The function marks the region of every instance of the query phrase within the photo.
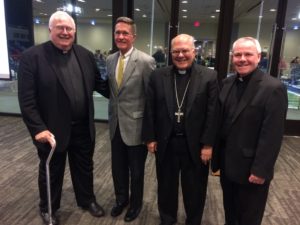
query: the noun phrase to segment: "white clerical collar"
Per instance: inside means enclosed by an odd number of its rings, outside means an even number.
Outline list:
[[[178,74],[182,75],[186,74],[187,71],[185,70],[178,70]]]

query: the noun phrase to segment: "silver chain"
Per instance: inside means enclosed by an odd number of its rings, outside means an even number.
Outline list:
[[[187,85],[186,85],[184,93],[180,104],[179,105],[179,100],[177,90],[176,75],[174,77],[175,89],[175,93],[177,106],[179,111],[181,111],[181,108],[183,104],[184,100],[186,96],[187,90],[189,86],[190,82],[190,78],[188,81]]]

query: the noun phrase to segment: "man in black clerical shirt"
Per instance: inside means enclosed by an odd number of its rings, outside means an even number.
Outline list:
[[[75,23],[71,16],[64,12],[58,11],[51,15],[49,22],[50,41],[26,50],[22,55],[18,73],[18,91],[20,107],[23,118],[35,144],[40,161],[38,182],[40,198],[40,214],[45,224],[49,224],[49,220],[45,168],[45,164],[51,148],[56,140],[56,148],[50,163],[50,167],[52,206],[52,224],[59,224],[56,212],[60,207],[60,203],[66,160],[67,155],[77,204],[85,210],[89,211],[94,216],[99,217],[104,215],[104,209],[97,203],[93,188],[93,158],[95,139],[93,93],[94,89],[107,97],[106,83],[101,79],[92,53],[79,45],[74,44],[75,32]]]
[[[194,38],[186,34],[180,34],[173,39],[171,45],[172,60],[175,65],[157,69],[151,74],[146,97],[146,104],[144,112],[143,128],[142,137],[147,146],[149,152],[155,153],[156,161],[158,188],[158,208],[162,225],[168,225],[175,224],[177,220],[179,177],[181,178],[181,185],[183,193],[183,201],[187,217],[186,224],[191,225],[199,225],[201,222],[205,201],[208,177],[209,161],[212,155],[212,146],[214,145],[216,130],[216,109],[218,93],[218,88],[217,75],[215,71],[199,65],[195,63],[195,54]]]
[[[212,167],[213,171],[220,169],[221,184],[223,192],[223,201],[225,213],[225,221],[226,225],[260,225],[262,220],[267,199],[270,182],[272,180],[274,171],[274,165],[280,149],[284,128],[284,124],[287,108],[287,94],[285,86],[277,79],[259,70],[258,66],[261,56],[261,47],[257,40],[251,37],[243,37],[234,42],[232,52],[232,61],[237,74],[224,80],[219,100],[220,106],[220,133],[214,153]]]

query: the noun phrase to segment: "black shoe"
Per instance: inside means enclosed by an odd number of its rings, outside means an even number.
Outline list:
[[[44,224],[49,225],[50,223],[50,218],[48,212],[40,212],[40,215],[44,223]],[[58,219],[55,215],[55,213],[53,213],[51,219],[52,217],[52,225],[57,225],[59,224],[59,220]]]
[[[111,211],[111,215],[112,217],[116,217],[118,216],[122,213],[124,209],[128,204],[128,202],[124,202],[126,203],[116,203],[113,207]]]
[[[137,218],[141,210],[141,207],[137,207],[139,208],[129,208],[126,214],[125,213],[124,221],[126,222],[130,222]]]
[[[92,202],[86,207],[82,207],[83,209],[88,211],[92,216],[97,217],[101,217],[105,215],[105,212],[103,208],[95,201],[93,202]]]

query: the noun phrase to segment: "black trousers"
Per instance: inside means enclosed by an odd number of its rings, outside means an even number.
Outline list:
[[[145,145],[127,146],[122,140],[120,132],[119,127],[117,127],[115,134],[111,142],[112,172],[115,194],[116,198],[116,202],[120,204],[130,203],[130,207],[134,208],[138,208],[142,206],[143,199],[144,179],[144,173],[145,163],[147,155],[147,150]],[[130,199],[129,196],[129,191],[130,193]]]
[[[221,169],[221,175],[220,179],[223,192],[223,203],[225,214],[225,219],[226,225],[260,225],[262,221],[267,199],[269,187],[270,183],[268,182],[262,185],[254,184],[251,183],[247,184],[239,184],[228,179]]]
[[[68,156],[71,177],[76,199],[78,206],[85,207],[89,205],[93,201],[95,201],[95,197],[93,187],[93,165],[94,143],[90,137],[88,123],[82,124],[72,125],[72,128],[70,142],[65,152],[54,152],[53,156],[50,162],[50,176],[51,186],[52,208],[53,213],[60,208],[60,202],[61,198],[64,174],[66,162],[66,157]],[[46,167],[45,169],[46,162],[49,152],[45,152],[44,150],[38,149],[38,155],[40,160],[39,169],[39,175],[38,179],[40,198],[40,209],[43,213],[48,211],[46,180]]]
[[[192,160],[188,149],[188,145],[185,137],[174,137],[170,139],[163,162],[160,164],[156,160],[158,185],[158,208],[162,224],[174,224],[177,220],[178,201],[179,175],[181,178],[181,185],[183,196],[183,200],[185,211],[187,216],[186,221],[186,225],[200,225],[205,204],[208,176],[208,166],[201,163],[200,160],[200,152],[199,155],[199,165],[196,166]]]

